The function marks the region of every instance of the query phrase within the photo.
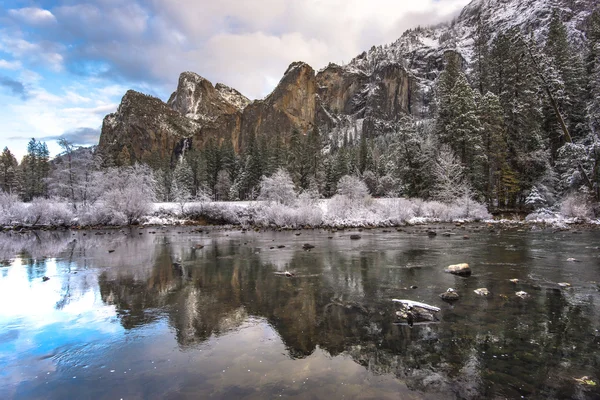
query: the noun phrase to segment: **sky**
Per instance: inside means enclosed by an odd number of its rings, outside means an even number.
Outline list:
[[[55,140],[65,138],[79,145],[97,144],[104,115],[116,111],[121,98],[129,88],[166,99],[176,87],[179,73],[192,70],[214,83],[220,82],[235,88],[251,99],[263,98],[274,88],[291,62],[303,60],[318,70],[331,62],[343,64],[372,46],[394,42],[407,28],[450,21],[470,0],[129,0],[93,0],[82,2],[71,0],[0,0],[0,148],[7,146],[19,158],[25,154],[27,142],[33,137],[47,142],[53,156],[61,150]]]

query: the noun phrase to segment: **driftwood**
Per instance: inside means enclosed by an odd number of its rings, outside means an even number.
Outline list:
[[[423,303],[410,300],[408,300],[392,299],[393,302],[397,302],[402,304],[408,307],[409,308],[418,307],[427,310],[435,312],[439,312],[441,309],[437,307],[433,306]]]

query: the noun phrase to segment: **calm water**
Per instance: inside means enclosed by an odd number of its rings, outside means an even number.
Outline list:
[[[600,388],[584,386],[573,379],[587,376],[600,385],[600,232],[503,231],[499,233],[481,229],[478,233],[453,227],[457,236],[428,238],[421,227],[401,232],[363,231],[361,240],[350,241],[351,231],[331,233],[317,231],[248,233],[237,231],[194,232],[194,228],[155,228],[93,232],[51,232],[0,234],[0,305],[0,399],[50,399],[275,398],[327,399],[510,398],[600,398]],[[391,298],[407,298],[442,307],[438,323],[410,327],[396,322]],[[474,268],[472,277],[461,278],[442,272],[447,265],[466,261]],[[441,301],[437,295],[452,286],[462,297],[453,307]],[[490,298],[478,297],[472,290],[486,286],[494,295]],[[297,276],[289,279],[274,272],[292,270]],[[523,289],[532,295],[524,301],[514,294]],[[301,250],[305,242],[317,246],[309,252]],[[573,288],[559,289],[558,282],[569,282]],[[522,281],[516,286],[508,281],[512,277]],[[465,231],[472,238],[463,241]],[[573,256],[581,262],[566,261]]]

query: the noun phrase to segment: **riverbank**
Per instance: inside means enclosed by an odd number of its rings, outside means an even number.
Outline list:
[[[179,226],[184,225],[237,227],[247,229],[296,229],[313,228],[330,229],[353,228],[396,228],[410,226],[425,226],[444,223],[459,224],[484,223],[500,229],[505,226],[538,227],[548,226],[557,229],[566,229],[571,226],[589,226],[593,228],[600,226],[600,220],[562,215],[556,212],[546,211],[529,215],[523,220],[517,216],[513,219],[494,219],[481,204],[467,200],[458,201],[452,204],[425,201],[418,199],[373,199],[359,202],[336,198],[327,200],[306,200],[290,205],[262,201],[242,202],[156,203],[138,212],[138,218],[128,219],[117,213],[109,213],[101,203],[74,211],[71,205],[63,203],[47,203],[44,209],[40,210],[34,205],[21,203],[13,208],[14,212],[5,215],[0,230],[22,231],[27,230],[119,228],[126,226]]]

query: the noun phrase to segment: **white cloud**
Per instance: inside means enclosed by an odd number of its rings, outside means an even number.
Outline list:
[[[167,0],[155,0],[151,2],[156,17],[148,29],[156,29],[158,39],[167,38],[169,44],[158,41],[148,48],[153,60],[150,73],[170,82],[175,82],[178,73],[185,69],[190,69],[212,80],[221,81],[236,88],[251,98],[262,97],[273,89],[273,82],[277,82],[290,62],[302,60],[319,70],[330,62],[344,63],[374,45],[384,44],[394,41],[408,28],[448,21],[460,11],[470,0],[423,0],[416,2],[392,0],[307,0],[249,0],[242,2],[235,0],[224,0],[217,2],[186,0],[175,2]],[[170,57],[159,57],[165,50]]]
[[[17,60],[15,61],[9,61],[2,59],[0,59],[0,69],[17,70],[22,68],[22,66],[21,62]]]
[[[50,42],[44,42],[34,43],[26,40],[19,36],[4,30],[0,32],[0,50],[9,53],[21,63],[26,62],[48,68],[56,72],[62,71],[64,58],[59,52],[64,51],[64,46],[58,43]]]
[[[9,10],[9,14],[17,19],[33,25],[37,25],[51,23],[56,22],[55,16],[48,10],[32,7],[25,7],[27,8],[13,9]]]

